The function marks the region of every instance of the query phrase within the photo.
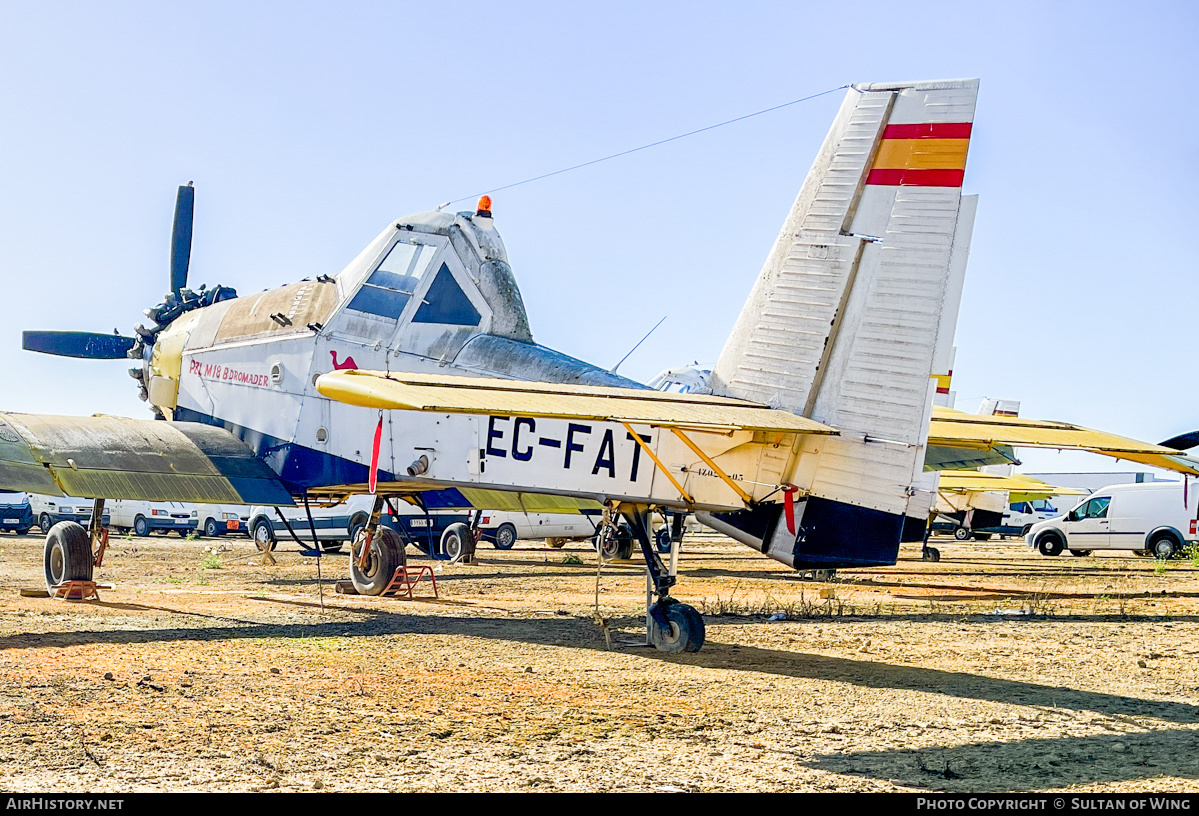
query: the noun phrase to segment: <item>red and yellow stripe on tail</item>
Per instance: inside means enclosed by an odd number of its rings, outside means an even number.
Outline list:
[[[933,123],[889,125],[885,128],[878,152],[867,178],[867,185],[958,187],[962,185],[972,123],[960,123]]]

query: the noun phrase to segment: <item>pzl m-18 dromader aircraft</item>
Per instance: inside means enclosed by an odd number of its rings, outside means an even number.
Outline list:
[[[927,506],[912,510],[914,480],[925,462],[935,373],[947,368],[976,201],[960,195],[977,93],[977,80],[852,86],[714,370],[709,395],[662,393],[537,344],[486,197],[475,212],[418,214],[392,223],[340,273],[240,298],[230,288],[186,289],[193,189],[181,187],[176,216],[170,294],[132,338],[78,332],[28,332],[25,348],[68,356],[139,359],[133,374],[159,420],[0,414],[0,489],[97,497],[277,505],[366,491],[378,492],[372,522],[352,547],[351,579],[363,594],[380,594],[404,559],[401,541],[377,521],[387,499],[404,498],[429,508],[507,506],[514,492],[526,510],[602,508],[608,521],[623,516],[639,540],[657,600],[647,611],[651,640],[664,651],[696,650],[703,642],[703,621],[694,609],[669,597],[673,581],[649,540],[648,515],[654,509],[694,512],[703,522],[796,569],[894,564],[907,515],[925,521]],[[62,523],[49,530],[45,549],[47,584],[91,579],[101,526]],[[969,449],[970,434],[956,433],[948,444]],[[1144,455],[1175,452],[1144,445]]]

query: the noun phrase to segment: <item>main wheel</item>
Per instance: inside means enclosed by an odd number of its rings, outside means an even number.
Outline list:
[[[1086,557],[1091,555],[1092,551],[1090,550],[1074,549],[1070,549],[1069,552],[1071,556],[1078,557]]]
[[[1179,548],[1177,541],[1169,534],[1163,533],[1154,538],[1150,543],[1150,551],[1154,558],[1161,560],[1166,560],[1172,558],[1178,552]]]
[[[360,530],[351,548],[351,580],[358,593],[364,595],[380,595],[391,581],[397,569],[406,564],[404,546],[397,533],[389,528],[380,526],[373,537],[369,549],[365,568],[360,568],[359,560],[365,541],[365,529]]]
[[[662,611],[667,623],[667,628],[663,629],[655,619],[651,612],[649,619],[650,639],[653,646],[660,651],[667,653],[679,653],[685,651],[696,651],[702,646],[704,634],[702,630],[702,619],[689,605],[677,603],[669,603]]]
[[[634,542],[630,531],[623,527],[602,528],[591,540],[601,559],[606,561],[617,560],[628,560],[632,555]]]
[[[150,529],[148,521],[143,516],[139,515],[135,518],[133,530],[135,534],[140,537],[147,537],[150,533]]]
[[[957,527],[954,531],[953,535],[956,540],[961,541],[967,540],[970,536],[970,532],[968,528],[964,527]]]
[[[42,532],[48,534],[53,526],[53,521],[48,513],[42,513],[39,518],[38,526],[41,528]]]
[[[991,537],[992,534],[988,533],[972,533],[973,539],[977,541],[988,541]]]
[[[1046,533],[1041,536],[1037,542],[1038,551],[1045,556],[1057,556],[1064,550],[1064,543],[1058,535],[1053,533]]]
[[[655,533],[655,548],[661,554],[665,554],[671,552],[672,542],[671,533],[668,527],[661,527]]]
[[[62,522],[51,527],[47,535],[44,551],[44,569],[46,586],[49,591],[67,581],[91,581],[93,576],[94,561],[88,535],[82,526],[74,522]]]
[[[467,538],[470,534],[469,526],[459,521],[448,526],[443,533],[441,540],[441,550],[452,562],[457,561],[465,554],[467,546]]]
[[[325,541],[320,541],[320,547],[323,552],[328,553],[336,553],[342,550],[344,542],[337,540],[327,540]]]
[[[510,523],[503,523],[496,531],[494,537],[493,544],[496,549],[505,550],[511,550],[517,539],[517,531],[514,525]]]
[[[217,537],[220,533],[216,520],[212,518],[208,518],[204,523],[204,535],[207,537]]]
[[[276,545],[276,541],[271,524],[267,519],[259,519],[255,524],[253,530],[253,539],[259,551],[264,552],[268,552],[274,550]]]
[[[358,535],[365,527],[369,519],[366,515],[359,515],[351,518],[348,528],[348,540],[353,544],[357,539]]]

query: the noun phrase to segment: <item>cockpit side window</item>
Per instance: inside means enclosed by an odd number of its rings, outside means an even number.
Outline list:
[[[401,241],[396,243],[372,273],[347,305],[349,309],[395,320],[399,318],[437,252],[437,247],[416,243]]]

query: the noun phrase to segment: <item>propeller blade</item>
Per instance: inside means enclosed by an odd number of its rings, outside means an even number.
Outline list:
[[[1185,433],[1159,443],[1163,447],[1167,447],[1179,450],[1188,450],[1199,445],[1199,431],[1192,431],[1194,432]]]
[[[88,332],[42,331],[24,331],[22,347],[27,350],[54,355],[88,359],[121,359],[127,357],[127,352],[134,346],[135,338],[117,335]]]
[[[182,288],[186,287],[191,248],[194,207],[194,189],[190,181],[187,185],[179,187],[175,211],[171,253],[170,280],[171,291],[177,296]]]

